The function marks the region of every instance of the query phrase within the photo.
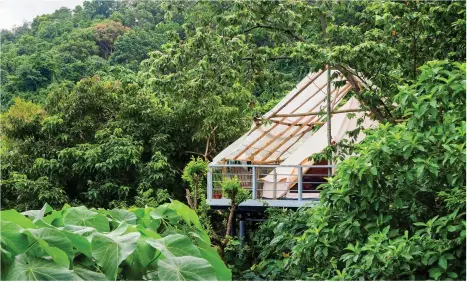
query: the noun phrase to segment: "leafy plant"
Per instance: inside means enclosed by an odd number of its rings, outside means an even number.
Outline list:
[[[84,206],[74,207],[66,205],[60,210],[54,210],[47,204],[40,210],[31,210],[21,213],[14,210],[1,211],[1,242],[2,280],[177,280],[231,280],[231,273],[217,253],[211,246],[210,238],[202,227],[195,212],[182,203],[174,200],[169,204],[160,205],[156,209],[152,207],[108,210],[100,209],[88,209]]]
[[[231,232],[231,228],[234,215],[237,208],[239,204],[240,204],[249,198],[249,192],[243,188],[242,188],[239,180],[237,176],[233,178],[227,178],[222,181],[221,185],[224,195],[226,195],[226,198],[230,199],[229,217],[228,218],[226,232],[226,236],[229,236]]]
[[[413,84],[401,86],[396,98],[398,108],[396,114],[406,119],[400,124],[381,124],[378,129],[366,131],[367,137],[353,149],[353,154],[338,165],[335,176],[324,187],[320,195],[321,201],[319,206],[307,209],[301,209],[291,215],[272,216],[255,235],[254,241],[261,247],[256,251],[260,260],[243,276],[268,279],[365,280],[445,280],[449,279],[464,280],[466,275],[465,190],[466,165],[465,152],[465,64],[442,61],[432,61],[420,68],[421,74]]]

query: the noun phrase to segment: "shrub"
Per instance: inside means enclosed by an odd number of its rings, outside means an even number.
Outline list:
[[[421,75],[413,84],[401,87],[396,99],[398,106],[397,113],[407,120],[397,125],[381,124],[377,129],[369,131],[364,141],[355,146],[354,155],[339,163],[336,175],[323,187],[320,206],[295,213],[295,217],[306,219],[306,229],[292,229],[288,226],[290,218],[272,217],[256,235],[255,241],[269,245],[259,253],[260,262],[253,266],[253,272],[244,273],[250,277],[273,279],[360,280],[439,280],[456,279],[465,280],[466,275],[465,208],[466,165],[465,152],[465,90],[465,64],[435,61],[421,67]],[[282,252],[289,254],[281,257]]]
[[[210,239],[201,225],[195,212],[180,202],[174,200],[169,204],[165,204],[156,208],[152,207],[108,210],[102,209],[88,209],[84,206],[74,207],[66,205],[60,210],[55,211],[47,204],[40,210],[31,210],[21,213],[14,210],[1,211],[1,236],[2,280],[163,280],[231,280],[231,273],[210,243]]]

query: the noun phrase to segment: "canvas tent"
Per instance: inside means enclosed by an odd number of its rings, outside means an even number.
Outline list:
[[[263,198],[273,198],[272,191],[269,186],[274,185],[274,197],[295,198],[296,194],[290,193],[290,189],[297,180],[297,170],[290,167],[280,167],[286,165],[313,164],[307,160],[312,154],[321,152],[328,144],[326,115],[328,84],[328,76],[326,70],[321,70],[317,72],[309,74],[271,110],[262,117],[261,122],[254,123],[249,131],[221,152],[213,159],[213,163],[222,164],[230,162],[260,164],[281,164],[274,170],[274,177],[272,172],[262,179],[264,184]],[[358,118],[364,118],[363,126],[367,128],[376,125],[375,121],[370,120],[360,108],[360,102],[353,97],[345,97],[352,87],[337,71],[331,70],[332,81],[329,89],[332,115],[331,120],[331,134],[333,141],[338,142],[347,136],[347,131],[354,130],[357,126]],[[302,197],[317,197],[316,193],[304,193]],[[357,142],[364,137],[362,133],[357,136]],[[348,118],[348,113],[355,113],[353,118]],[[362,84],[361,80],[355,77],[356,82]],[[321,126],[317,131],[317,126]],[[343,83],[334,83],[339,81]]]

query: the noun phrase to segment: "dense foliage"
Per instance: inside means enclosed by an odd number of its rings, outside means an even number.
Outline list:
[[[275,2],[228,1],[168,2],[146,1],[102,1],[92,0],[72,10],[62,8],[51,14],[36,17],[31,24],[2,31],[2,165],[3,208],[28,209],[39,208],[46,202],[57,208],[67,202],[105,208],[162,203],[170,197],[181,199],[185,196],[187,185],[182,179],[183,168],[194,154],[209,160],[249,128],[252,118],[268,110],[308,72],[329,63],[351,79],[350,73],[358,75],[373,87],[366,89],[353,88],[352,94],[357,96],[378,120],[394,122],[401,115],[394,110],[396,87],[416,77],[418,67],[433,59],[465,60],[465,7],[459,2],[318,1],[312,3],[291,1]]]
[[[295,213],[287,211],[276,211],[260,229],[253,241],[260,259],[252,269],[244,273],[245,278],[343,280],[424,280],[429,279],[442,280],[453,279],[466,280],[466,224],[465,181],[466,177],[465,100],[465,64],[442,62],[431,62],[421,68],[421,74],[416,82],[401,88],[395,99],[398,104],[398,110],[408,120],[398,125],[385,124],[372,131],[368,131],[365,140],[356,146],[355,155],[338,164],[337,173],[323,189],[319,207],[301,209]]]
[[[54,210],[47,204],[40,210],[30,210],[21,214],[13,210],[1,211],[1,244],[2,280],[85,280],[209,280],[231,280],[231,274],[214,248],[210,246],[209,236],[201,226],[196,213],[185,205],[177,201],[154,208],[106,209],[88,209],[84,206],[74,207],[67,205],[60,210]]]
[[[86,245],[95,239],[83,240],[90,232],[66,226],[62,218],[72,210],[82,211],[83,216],[105,218],[109,223],[109,230],[92,230],[103,240],[139,233],[137,243],[153,231],[166,238],[174,231],[190,236],[202,229],[189,223],[193,211],[160,204],[170,199],[186,199],[219,247],[223,259],[242,249],[231,264],[235,266],[234,273],[243,279],[465,279],[465,88],[466,16],[464,3],[456,1],[154,1],[147,0],[120,1],[90,0],[72,10],[63,8],[11,30],[1,30],[1,208],[25,211],[28,219],[10,210],[1,213],[13,217],[1,233],[18,241],[19,250],[2,238],[2,261],[17,269],[24,263],[38,263],[39,267],[58,264],[60,279],[102,270],[104,274],[91,273],[93,278],[141,278],[128,270],[128,263],[141,270],[137,250],[119,263],[121,271],[107,269],[92,252],[84,253],[71,242],[58,246],[39,236],[44,228],[60,237],[68,235]],[[249,247],[236,240],[223,240],[225,232],[217,227],[228,221],[226,213],[209,214],[205,199],[206,162],[248,129],[252,121],[270,109],[309,72],[329,64],[344,75],[353,87],[351,92],[380,124],[361,144],[338,144],[325,150],[332,153],[338,148],[354,155],[340,164],[337,174],[323,190],[321,204],[308,210],[271,212],[269,220],[260,226]],[[200,249],[209,242],[205,235],[186,248],[213,263]],[[119,229],[118,215],[131,213],[137,217]],[[175,279],[170,272],[153,272],[144,278]],[[224,192],[241,191],[234,180],[225,180]],[[59,211],[39,210],[46,202],[56,209],[68,203],[72,206]],[[179,263],[179,259],[161,262],[166,253],[158,258],[162,268]],[[153,218],[164,208],[174,211],[166,218]],[[155,256],[160,250],[146,242],[141,253],[151,250]],[[21,241],[35,246],[24,253]],[[359,77],[368,87],[357,85],[352,75]],[[125,209],[131,206],[159,208]],[[161,221],[160,227],[146,225]],[[240,202],[245,194],[236,192]]]

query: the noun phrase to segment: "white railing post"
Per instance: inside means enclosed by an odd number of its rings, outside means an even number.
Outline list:
[[[303,182],[302,179],[302,166],[300,166],[302,165],[298,166],[298,200],[301,201],[302,199]]]
[[[252,199],[255,200],[256,200],[256,192],[257,188],[256,177],[257,179],[256,171],[256,167],[254,164],[252,167]]]
[[[213,192],[213,183],[212,172],[213,168],[210,166],[208,170],[207,177],[207,191],[208,200],[212,200]]]

